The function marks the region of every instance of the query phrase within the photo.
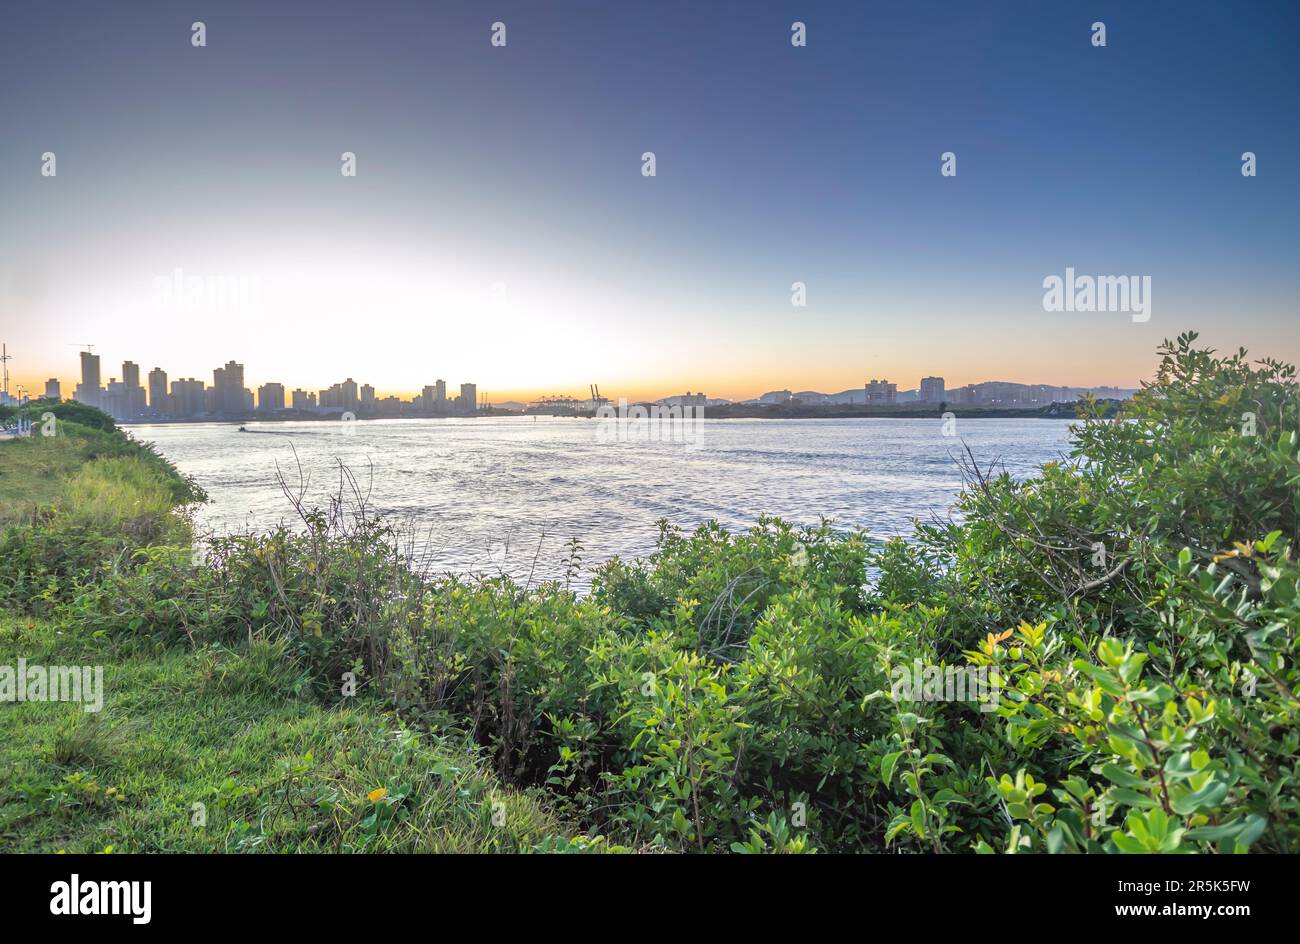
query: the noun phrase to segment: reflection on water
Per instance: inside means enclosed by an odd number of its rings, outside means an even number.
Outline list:
[[[745,420],[705,421],[692,431],[693,442],[649,441],[616,442],[597,434],[596,421],[570,418],[491,418],[357,422],[249,423],[245,434],[232,423],[129,426],[137,438],[156,442],[161,452],[204,487],[212,501],[199,512],[200,527],[217,531],[263,529],[294,516],[276,480],[277,465],[293,483],[297,481],[296,456],[309,480],[308,503],[324,504],[339,483],[338,460],[351,469],[376,509],[417,526],[434,569],[459,572],[506,572],[535,579],[558,576],[568,539],[579,538],[587,566],[616,555],[640,556],[652,551],[660,517],[689,528],[711,518],[732,529],[748,528],[764,512],[805,524],[826,516],[841,525],[866,527],[878,538],[908,533],[912,517],[946,512],[961,481],[956,460],[968,443],[982,466],[998,460],[1018,476],[1068,452],[1068,422],[1031,419],[958,420],[958,438],[944,436],[938,419]]]

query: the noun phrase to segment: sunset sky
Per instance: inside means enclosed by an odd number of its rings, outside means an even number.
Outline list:
[[[1300,4],[1164,2],[585,2],[35,3],[6,3],[0,50],[0,338],[12,353],[11,384],[39,390],[47,376],[77,382],[77,344],[94,343],[107,381],[126,360],[211,382],[211,369],[232,358],[246,364],[246,381],[318,389],[347,376],[407,395],[438,378],[475,382],[494,401],[557,393],[655,397],[692,390],[738,399],[781,388],[839,391],[882,376],[911,389],[924,374],[944,375],[950,387],[981,380],[1133,386],[1150,374],[1159,340],[1195,328],[1211,344],[1300,362],[1300,55]],[[1044,312],[1042,280],[1069,267],[1085,275],[1150,275],[1153,311],[1144,324],[1122,313]],[[198,280],[245,280],[249,291],[196,304],[156,296],[177,271]],[[793,21],[807,23],[808,47],[791,47]],[[957,177],[940,176],[942,152],[957,153]],[[1258,177],[1241,176],[1242,152],[1256,152]],[[1106,23],[1107,47],[1091,46],[1092,22]],[[807,284],[807,307],[791,305],[791,283]],[[193,21],[206,23],[207,47],[191,46]],[[506,23],[507,46],[490,45],[493,21]],[[340,174],[341,153],[356,153],[356,177]],[[657,176],[641,175],[644,151],[656,153]],[[43,153],[56,154],[57,176],[41,176]]]

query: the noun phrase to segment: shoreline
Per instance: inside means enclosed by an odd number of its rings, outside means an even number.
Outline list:
[[[1072,420],[1078,418],[1074,406],[1068,405],[1063,409],[1052,411],[1047,408],[1024,409],[994,408],[989,409],[952,407],[948,409],[868,410],[827,411],[787,409],[765,410],[729,410],[695,417],[690,421],[767,420],[911,419],[942,420],[947,412],[960,419],[1021,419]],[[337,416],[280,416],[272,417],[248,416],[247,417],[174,419],[156,418],[117,421],[121,427],[188,425],[218,425],[237,426],[249,424],[328,423],[342,422]],[[483,418],[529,418],[592,420],[597,418],[586,414],[527,414],[508,412],[498,412],[476,416],[442,416],[358,417],[350,422],[454,420],[475,420]],[[1105,415],[1112,416],[1114,411],[1108,408]],[[674,417],[660,417],[670,421]]]

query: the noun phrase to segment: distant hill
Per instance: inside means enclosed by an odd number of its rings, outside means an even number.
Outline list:
[[[805,405],[865,404],[865,389],[860,387],[829,394],[817,391],[800,391],[791,395],[791,399],[796,400]],[[757,398],[742,401],[746,403],[773,403],[790,402],[783,399],[787,391],[770,391]],[[898,391],[897,402],[911,402],[917,399],[917,390]]]
[[[667,406],[675,406],[682,402],[685,398],[679,395],[662,398],[654,402]],[[732,401],[722,398],[706,398],[705,403],[706,406],[721,406],[730,404]]]
[[[1096,387],[1069,387],[1045,385],[1034,385],[1002,381],[990,381],[957,388],[949,388],[946,394],[947,402],[958,402],[958,391],[975,391],[975,403],[986,405],[997,405],[1033,407],[1051,402],[1072,403],[1088,393],[1100,400],[1124,400],[1132,396],[1137,390],[1128,388]],[[831,394],[815,391],[802,391],[795,393],[785,390],[770,391],[758,397],[740,402],[747,404],[816,406],[821,405],[865,405],[865,389],[858,387]],[[898,390],[895,402],[902,404],[919,402],[919,389]]]

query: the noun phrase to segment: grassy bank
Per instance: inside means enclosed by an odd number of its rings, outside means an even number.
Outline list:
[[[54,434],[0,444],[0,492],[4,498],[0,592],[10,612],[0,615],[0,666],[103,666],[103,711],[87,713],[81,704],[33,701],[0,704],[0,850],[41,852],[406,851],[511,852],[576,848],[554,815],[515,789],[502,788],[471,743],[406,728],[389,706],[367,697],[322,704],[281,641],[260,638],[231,645],[177,645],[155,638],[132,618],[137,632],[98,632],[79,616],[76,600],[86,587],[134,570],[140,555],[162,546],[187,550],[190,534],[181,503],[203,497],[160,458],[115,431],[67,421]]]
[[[471,580],[416,572],[407,535],[372,514],[348,480],[327,508],[298,507],[299,527],[214,538],[198,560],[177,536],[184,521],[130,496],[141,480],[94,460],[67,480],[66,507],[7,528],[0,600],[19,618],[17,631],[110,647],[115,658],[163,659],[188,697],[211,712],[262,697],[333,745],[322,725],[364,710],[416,734],[421,751],[482,760],[472,777],[523,792],[539,804],[521,823],[561,820],[627,849],[690,852],[1293,852],[1300,848],[1300,670],[1296,670],[1300,603],[1300,395],[1293,366],[1201,350],[1191,334],[1162,346],[1154,381],[1113,419],[1083,410],[1069,456],[1020,481],[970,456],[954,521],[919,523],[911,539],[872,543],[863,532],[765,519],[745,534],[707,525],[687,535],[663,524],[657,550],[642,561],[611,560],[592,573],[590,596],[579,597],[563,582],[523,588],[506,579]],[[354,848],[361,788],[393,790],[382,753],[360,769],[337,767],[306,792],[334,783],[349,812],[330,828],[334,848]],[[202,766],[211,779],[145,809],[126,836],[172,836],[171,811],[213,788],[227,759]],[[216,829],[226,847],[269,817],[242,806]],[[254,737],[258,777],[312,745],[262,747]],[[134,718],[164,717],[165,707],[143,686]],[[287,820],[281,847],[304,848],[319,840]],[[228,658],[235,671],[234,695],[210,680]],[[550,848],[538,824],[509,847]],[[194,758],[222,750],[216,737],[185,749]],[[154,782],[161,796],[171,783],[165,767]],[[436,769],[437,761],[423,754],[412,770]]]
[[[373,703],[327,709],[302,696],[292,663],[274,646],[259,642],[249,651],[123,649],[69,627],[31,619],[0,619],[0,663],[105,665],[106,710],[87,714],[79,704],[37,703],[3,706],[0,716],[0,849],[22,852],[162,852],[403,851],[514,852],[567,847],[556,819],[514,790],[504,789],[465,746],[417,735]]]
[[[129,439],[101,412],[77,403],[38,403],[19,411],[8,407],[0,408],[0,422],[11,423],[21,418],[33,423],[34,436],[6,441],[0,469],[0,527],[48,520],[57,512],[63,516],[63,526],[74,524],[71,515],[106,532],[117,531],[132,519],[151,518],[178,540],[185,534],[171,525],[182,520],[171,515],[173,508],[205,498],[199,487],[181,476],[156,452]]]

